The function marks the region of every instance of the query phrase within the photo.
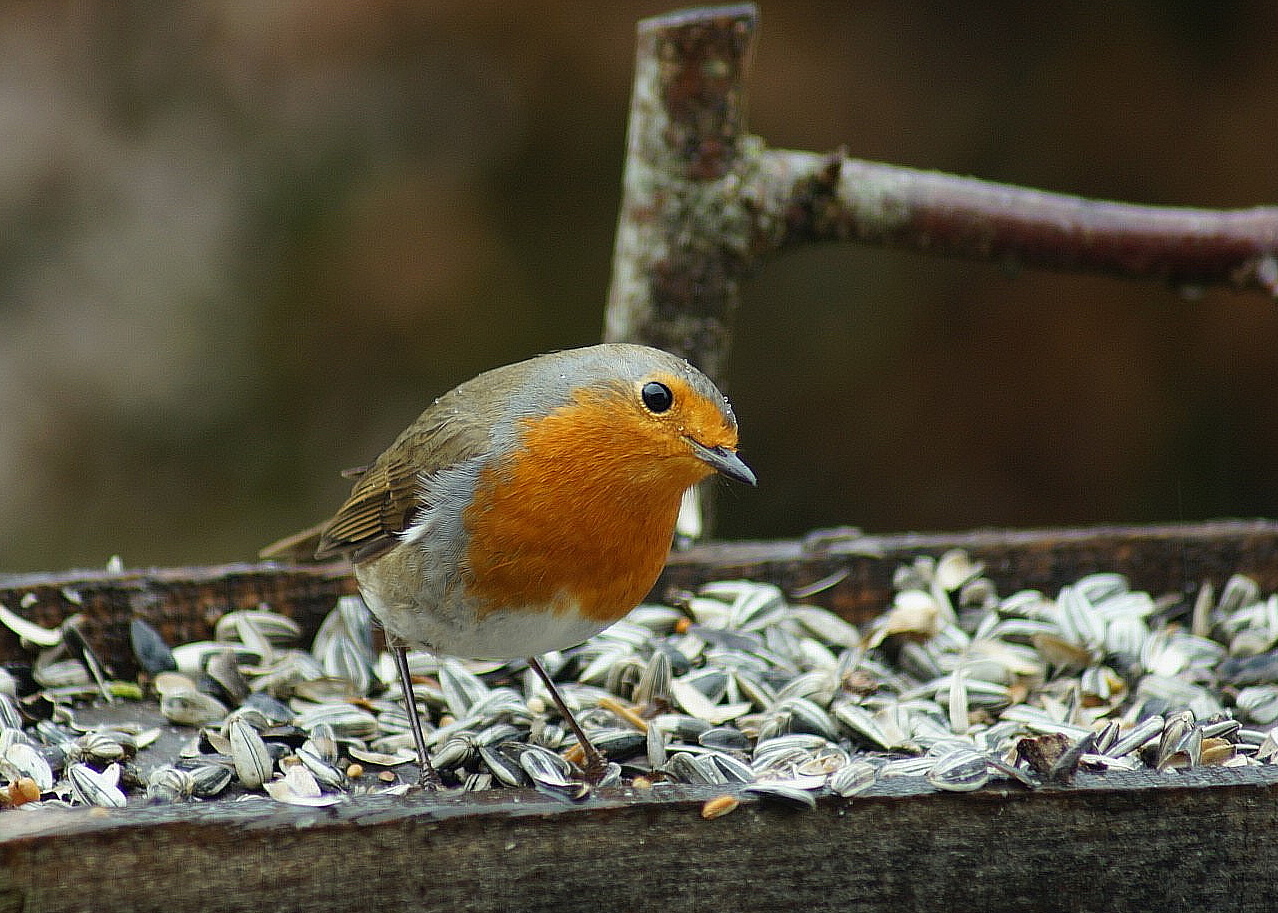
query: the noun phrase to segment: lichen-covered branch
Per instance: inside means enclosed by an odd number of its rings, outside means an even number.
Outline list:
[[[745,203],[753,212],[754,254],[762,254],[810,241],[852,240],[1023,267],[1097,272],[1125,278],[1164,280],[1186,289],[1214,285],[1278,295],[1278,207],[1221,210],[1152,206],[1093,200],[853,159],[840,152],[828,155],[772,150],[759,152],[748,172],[752,176]]]
[[[722,373],[740,281],[768,255],[811,241],[850,240],[1023,267],[1097,272],[1124,278],[1164,280],[1188,291],[1217,285],[1278,296],[1278,207],[1225,211],[1105,202],[853,159],[841,150],[831,154],[773,150],[745,132],[745,79],[758,18],[758,8],[748,4],[688,10],[641,21],[622,202],[605,327],[605,338],[649,343],[688,356],[714,377]]]
[[[605,340],[645,342],[691,358],[712,378],[720,374],[730,320],[738,299],[738,282],[749,266],[749,254],[737,240],[751,231],[744,208],[724,188],[739,181],[744,123],[744,82],[758,10],[748,5],[697,9],[644,20],[639,24],[637,61],[629,126],[623,197],[614,255],[614,274],[606,313]]]

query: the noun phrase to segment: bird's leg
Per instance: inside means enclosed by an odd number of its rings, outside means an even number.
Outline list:
[[[608,763],[603,756],[590,742],[573,714],[567,706],[551,678],[536,657],[530,657],[527,662],[547,688],[555,705],[578,740],[585,757],[583,768],[587,782],[597,784],[603,779],[608,770]]]
[[[438,773],[430,762],[416,702],[408,661],[407,648],[399,639],[394,637],[387,632],[387,639],[396,663],[404,696],[406,711],[419,759],[419,770],[418,787],[432,791],[439,788],[443,785]]]

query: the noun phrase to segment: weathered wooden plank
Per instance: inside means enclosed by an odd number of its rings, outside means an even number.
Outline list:
[[[1278,824],[1278,768],[1246,772],[1202,769],[1174,774],[1082,776],[1078,786],[1027,792],[989,789],[975,794],[874,795],[853,800],[823,798],[815,811],[797,811],[749,802],[725,818],[705,822],[698,813],[709,792],[687,788],[667,794],[619,788],[575,807],[529,792],[460,798],[366,799],[326,809],[298,809],[257,801],[195,807],[6,814],[0,852],[0,908],[27,911],[257,911],[262,910],[571,911],[716,909],[731,910],[853,909],[867,911],[993,910],[1270,910],[1278,878],[1278,842],[1267,838]]]

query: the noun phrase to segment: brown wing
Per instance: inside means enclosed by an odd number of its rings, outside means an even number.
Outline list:
[[[357,563],[379,557],[398,544],[400,535],[414,523],[420,512],[431,508],[422,498],[421,478],[461,462],[486,455],[490,446],[492,428],[505,407],[504,392],[521,378],[513,376],[522,364],[488,372],[446,394],[426,410],[359,478],[346,502],[325,526],[315,556],[320,560],[345,554]]]
[[[489,436],[471,423],[448,416],[431,416],[429,411],[406,430],[389,449],[360,476],[347,500],[324,528],[315,555],[320,560],[346,554],[355,562],[377,558],[398,544],[400,534],[411,526],[421,511],[429,509],[421,497],[421,478],[444,467],[483,454]]]

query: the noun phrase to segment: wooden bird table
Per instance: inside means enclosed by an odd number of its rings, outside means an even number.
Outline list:
[[[1278,765],[1078,776],[1072,785],[1025,790],[1004,780],[973,793],[937,793],[882,780],[857,798],[821,797],[812,811],[747,798],[730,816],[704,821],[701,805],[723,788],[603,788],[576,805],[526,790],[357,798],[324,808],[291,807],[263,799],[109,809],[0,810],[0,911],[153,910],[505,910],[854,909],[870,911],[1028,909],[1270,910],[1278,882]],[[1266,593],[1278,588],[1278,523],[1231,521],[1191,525],[863,537],[847,530],[788,541],[707,544],[673,555],[654,596],[736,576],[771,581],[790,591],[825,582],[809,599],[862,624],[889,604],[893,571],[903,561],[962,547],[981,562],[1001,593],[1028,586],[1049,592],[1092,571],[1119,571],[1150,593],[1193,594],[1205,579],[1219,588],[1234,572],[1249,574]],[[144,618],[173,641],[207,637],[218,614],[264,602],[296,619],[310,635],[338,596],[354,590],[345,568],[247,564],[222,567],[0,576],[0,603],[46,626],[81,612],[85,635],[118,674],[134,666],[127,630],[132,617]],[[0,662],[30,660],[13,635],[0,628]]]

